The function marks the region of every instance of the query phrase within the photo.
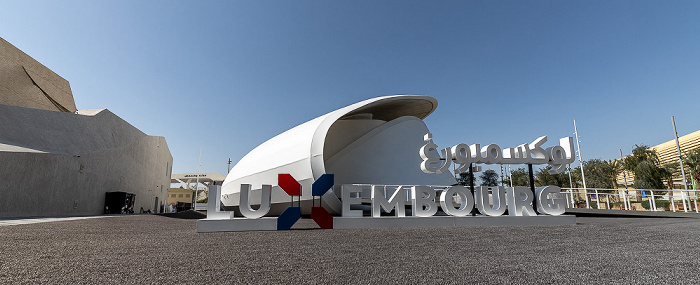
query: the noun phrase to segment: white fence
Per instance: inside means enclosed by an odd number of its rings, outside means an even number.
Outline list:
[[[697,191],[676,189],[671,190],[663,189],[619,189],[583,188],[562,188],[562,193],[567,195],[567,206],[570,208],[586,208],[611,209],[617,205],[620,209],[629,210],[646,210],[641,208],[641,205],[632,205],[648,201],[650,211],[663,211],[667,210],[675,212],[680,211],[688,212],[693,211],[698,213],[698,198]],[[660,201],[668,201],[668,209],[657,207]],[[591,202],[595,202],[595,206],[591,206]]]

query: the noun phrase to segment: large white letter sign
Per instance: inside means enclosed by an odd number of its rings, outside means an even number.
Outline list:
[[[252,209],[249,196],[251,191],[251,184],[241,184],[239,209],[242,215],[246,217],[251,219],[258,218],[262,217],[269,212],[270,208],[271,200],[271,185],[262,185],[261,194],[261,201],[260,206],[257,211]]]
[[[536,139],[529,145],[530,149],[530,153],[532,157],[530,159],[530,163],[533,164],[542,164],[548,162],[548,158],[547,154],[543,148],[541,147],[547,140],[547,136],[543,136]]]
[[[441,207],[445,213],[452,216],[463,217],[468,215],[472,210],[474,206],[474,200],[471,194],[469,189],[463,186],[454,186],[442,191],[440,197],[440,201]],[[453,197],[456,193],[460,197],[461,202],[459,208],[454,208]]]
[[[545,151],[549,155],[550,159],[549,164],[552,165],[552,169],[548,171],[550,174],[554,174],[561,173],[566,169],[566,165],[571,163],[575,161],[574,151],[573,146],[573,141],[572,137],[566,137],[560,139],[560,145],[547,148]]]
[[[498,145],[494,144],[489,144],[489,145],[482,147],[481,151],[482,161],[483,162],[487,164],[493,164],[501,162],[502,154],[501,148]]]
[[[454,169],[455,175],[466,171],[472,162],[472,158],[470,148],[468,145],[462,143],[457,145],[456,145],[451,148],[452,156],[455,163],[461,165]]]
[[[355,185],[350,185],[346,184],[341,186],[342,198],[342,217],[362,217],[363,213],[362,210],[351,210],[351,205],[360,205],[362,200],[358,197],[352,197],[354,193],[361,193],[362,191],[361,186]]]
[[[548,164],[552,165],[551,174],[560,173],[566,169],[566,164],[569,164],[575,160],[573,145],[573,139],[570,137],[560,138],[560,145],[555,146],[545,149],[541,146],[547,141],[547,136],[542,136],[536,139],[530,144],[525,143],[513,148],[507,148],[501,149],[497,144],[489,144],[483,147],[478,144],[473,144],[469,146],[463,143],[458,144],[450,148],[441,149],[442,157],[436,154],[438,147],[432,140],[432,134],[428,132],[425,136],[426,143],[420,150],[420,155],[423,160],[421,167],[422,171],[426,173],[441,173],[447,170],[452,162],[460,166],[454,170],[455,174],[464,172],[470,163],[501,164]]]
[[[481,186],[476,188],[474,194],[478,211],[483,215],[490,216],[500,216],[504,214],[506,209],[506,200],[505,189],[499,186],[493,187],[489,187]],[[490,205],[489,200],[489,190],[493,194],[491,194],[493,206]]]
[[[433,156],[432,152],[435,152],[437,149],[437,145],[432,142],[432,133],[428,133],[424,136],[424,140],[426,143],[420,150],[420,155],[423,160],[421,164],[421,168],[423,172],[428,173],[435,173],[439,174],[449,169],[451,163],[452,157],[451,159],[452,153],[450,148],[446,148],[441,151],[444,158],[444,163],[439,167],[435,167],[431,164],[441,163],[442,158]]]
[[[536,189],[537,205],[538,212],[542,214],[555,215],[561,215],[565,213],[566,199],[559,197],[562,188],[555,186],[544,186]],[[548,198],[551,196],[553,198]]]
[[[531,203],[533,200],[532,193],[528,187],[520,186],[516,186],[512,188],[508,187],[507,190],[508,210],[510,216],[535,216],[537,215],[533,208],[532,209]]]
[[[405,217],[405,207],[406,197],[405,192],[401,186],[397,187],[390,199],[387,200],[383,192],[384,187],[372,185],[371,195],[372,203],[372,217],[381,217],[381,212],[380,208],[384,208],[384,211],[389,212],[393,209],[395,209],[395,215],[399,217]]]
[[[426,186],[411,186],[412,204],[412,215],[419,217],[426,217],[433,216],[437,211],[437,205],[434,201],[435,197],[435,191],[432,187]]]

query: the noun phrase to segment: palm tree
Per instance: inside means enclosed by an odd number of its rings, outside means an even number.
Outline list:
[[[668,190],[672,190],[673,188],[673,179],[676,175],[678,173],[679,167],[679,163],[677,162],[670,162],[672,163],[667,163],[661,166],[663,178],[666,181]]]
[[[700,182],[700,147],[699,147],[689,151],[686,155],[684,159],[685,165],[687,166],[692,177],[696,182]]]
[[[664,170],[659,165],[659,159],[655,150],[650,149],[644,145],[635,145],[631,155],[625,158],[623,162],[625,170],[629,170],[633,173],[635,178],[634,183],[634,187],[642,189],[663,189]]]
[[[611,182],[613,189],[618,189],[618,187],[617,178],[619,174],[623,169],[623,164],[619,161],[615,160],[611,160],[607,162],[608,167],[606,169],[608,172],[609,177],[611,180]]]
[[[499,175],[493,170],[486,170],[481,174],[479,178],[480,178],[482,182],[481,186],[497,186],[498,184],[498,177]]]
[[[612,194],[618,189],[617,179],[618,175],[623,169],[623,165],[621,161],[613,160],[603,161],[603,162],[600,168],[600,175],[605,179],[612,185],[612,189],[616,189],[611,191],[602,191],[607,193]],[[613,196],[613,201],[617,200],[617,202],[620,202],[620,198],[617,194]]]

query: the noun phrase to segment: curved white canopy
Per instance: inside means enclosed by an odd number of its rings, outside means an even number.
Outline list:
[[[411,117],[418,121],[420,125],[418,131],[414,125],[411,136],[415,137],[417,132],[424,132],[419,135],[419,140],[427,129],[421,120],[431,114],[437,107],[437,100],[431,97],[416,95],[397,95],[373,98],[359,102],[326,114],[291,129],[274,137],[255,148],[245,156],[233,167],[223,183],[222,191],[224,204],[229,205],[238,205],[237,196],[227,198],[228,194],[238,194],[241,184],[252,184],[253,188],[258,188],[263,184],[276,184],[278,173],[289,173],[294,177],[307,189],[317,178],[326,173],[326,160],[335,153],[324,153],[324,149],[328,151],[329,132],[335,123],[339,121],[346,122],[358,118],[370,125],[370,129],[375,125],[385,123],[403,117]],[[345,128],[351,133],[356,131],[356,136],[345,140],[350,142],[368,132],[361,129],[356,130],[352,128]],[[445,172],[448,177],[432,174],[433,180],[449,181],[454,178]],[[289,201],[289,197],[283,196],[275,197],[275,190],[271,201]],[[418,148],[415,148],[415,156],[418,160]],[[419,170],[417,162],[414,167]],[[413,181],[405,181],[406,185]],[[355,183],[367,183],[359,181]]]

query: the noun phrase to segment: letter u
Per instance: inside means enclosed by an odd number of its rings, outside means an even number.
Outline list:
[[[260,207],[256,210],[252,209],[249,196],[251,191],[251,184],[241,184],[240,193],[240,198],[239,209],[242,215],[246,217],[251,219],[258,218],[262,217],[269,212],[271,203],[271,185],[262,185],[261,194],[261,200]]]
[[[492,187],[479,186],[475,191],[475,202],[477,206],[478,211],[483,215],[492,216],[502,216],[506,209],[506,199],[505,194],[502,187],[498,186]],[[493,207],[489,205],[489,189],[492,193],[491,195],[493,203]]]

